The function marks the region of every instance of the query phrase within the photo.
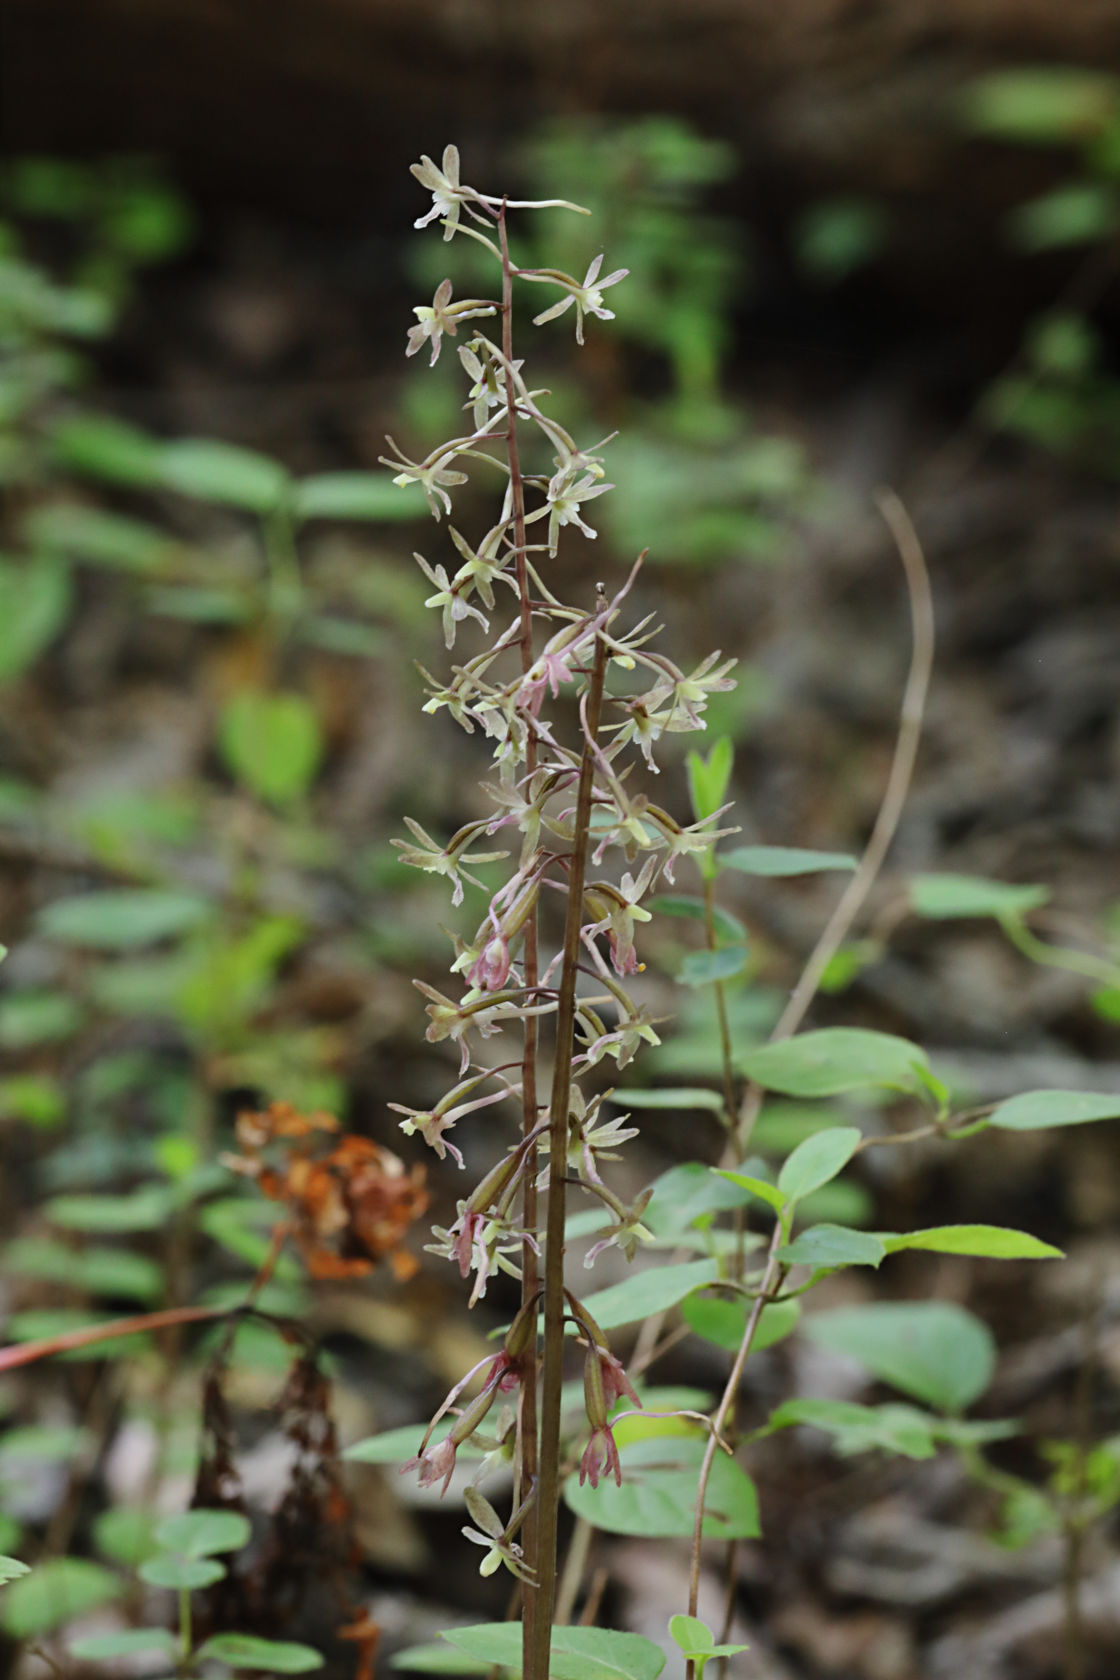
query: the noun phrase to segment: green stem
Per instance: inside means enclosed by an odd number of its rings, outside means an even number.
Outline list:
[[[574,845],[569,861],[567,912],[557,1013],[555,1059],[549,1109],[550,1168],[545,1259],[544,1312],[544,1349],[537,1514],[538,1530],[536,1611],[532,1657],[525,1671],[528,1680],[548,1680],[557,1566],[557,1537],[560,1472],[561,1395],[563,1375],[565,1302],[564,1295],[565,1163],[567,1156],[577,980],[587,858],[589,849],[596,737],[599,729],[606,665],[606,644],[599,635],[586,702],[583,745],[577,798]]]
[[[1120,969],[1114,964],[1089,954],[1050,944],[1041,940],[1017,917],[1000,918],[1001,927],[1008,940],[1028,959],[1041,965],[1059,968],[1111,987],[1120,986]]]

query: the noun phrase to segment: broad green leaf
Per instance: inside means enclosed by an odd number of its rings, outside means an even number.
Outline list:
[[[1051,896],[1046,886],[1017,885],[964,875],[946,873],[922,875],[913,878],[909,884],[910,905],[916,914],[929,918],[1017,918],[1045,904]]]
[[[836,1268],[853,1265],[867,1265],[877,1268],[889,1250],[877,1236],[841,1225],[819,1224],[805,1229],[789,1244],[779,1249],[779,1256],[785,1263],[811,1266],[817,1269]]]
[[[748,1317],[748,1303],[742,1299],[724,1300],[698,1292],[688,1298],[680,1305],[684,1320],[696,1334],[729,1352],[736,1353],[741,1345]],[[763,1307],[751,1346],[751,1353],[761,1352],[787,1337],[797,1326],[801,1311],[799,1301],[769,1303]]]
[[[798,261],[810,277],[825,284],[836,284],[878,255],[889,238],[890,222],[883,205],[872,198],[853,195],[820,199],[808,204],[794,225]]]
[[[95,1233],[114,1234],[161,1229],[166,1223],[172,1207],[170,1187],[160,1184],[144,1185],[129,1194],[116,1195],[78,1194],[55,1197],[47,1202],[45,1212],[49,1222],[67,1229]]]
[[[34,548],[61,554],[75,560],[138,573],[153,573],[165,568],[175,557],[177,545],[157,528],[135,519],[74,503],[57,503],[35,509],[24,523],[25,539]]]
[[[1014,1131],[1026,1131],[1083,1124],[1120,1117],[1120,1094],[1111,1094],[1056,1090],[1043,1090],[1018,1095],[998,1105],[988,1119],[988,1125]]]
[[[224,1633],[208,1639],[196,1653],[199,1660],[218,1660],[238,1669],[265,1670],[278,1674],[303,1673],[321,1668],[325,1662],[322,1655],[309,1646],[292,1642],[276,1641],[238,1633]]]
[[[760,1048],[740,1058],[740,1065],[746,1076],[766,1088],[794,1096],[811,1097],[828,1096],[877,1086],[919,1093],[924,1087],[923,1074],[928,1073],[928,1060],[923,1049],[903,1038],[867,1029],[837,1027],[807,1032]]]
[[[745,971],[749,957],[748,949],[742,945],[730,945],[713,951],[707,950],[689,953],[682,961],[677,971],[676,978],[681,985],[697,986],[726,981],[737,977]]]
[[[79,1251],[63,1243],[46,1238],[26,1238],[12,1243],[3,1253],[3,1269],[10,1275],[37,1278],[60,1284],[79,1285],[84,1292],[130,1298],[148,1304],[158,1301],[164,1287],[164,1269],[148,1256],[126,1249],[103,1246],[85,1248]]]
[[[549,1669],[550,1680],[656,1680],[664,1665],[665,1656],[657,1646],[639,1635],[601,1628],[554,1626],[552,1630]],[[443,1638],[473,1659],[521,1674],[521,1622],[503,1622],[445,1630]]]
[[[85,414],[69,418],[56,428],[52,441],[52,452],[57,463],[64,468],[110,483],[136,488],[147,488],[158,484],[162,444],[131,425],[108,416]]]
[[[716,740],[707,756],[690,750],[686,762],[692,812],[698,822],[712,816],[725,802],[733,766],[733,745],[730,737],[723,735]]]
[[[398,522],[415,520],[424,516],[425,508],[419,487],[408,487],[413,493],[403,495],[390,473],[352,471],[318,475],[300,481],[295,488],[292,508],[298,520],[323,519]]]
[[[735,1655],[750,1648],[745,1644],[716,1644],[714,1636],[705,1624],[697,1618],[682,1614],[671,1617],[668,1626],[670,1634],[686,1659],[695,1662],[698,1676],[703,1675],[706,1663],[710,1660]]]
[[[481,1659],[470,1657],[465,1653],[450,1649],[444,1640],[409,1647],[393,1654],[389,1660],[391,1668],[408,1672],[429,1673],[441,1675],[488,1675],[495,1665]]]
[[[0,1048],[15,1053],[44,1044],[63,1041],[71,1036],[81,1023],[82,1014],[72,997],[62,991],[26,991],[10,993],[0,1001]]]
[[[301,640],[339,654],[364,658],[379,657],[394,647],[394,640],[390,632],[382,626],[366,624],[353,619],[346,619],[329,615],[315,615],[305,619],[299,624],[297,632]]]
[[[676,1614],[670,1620],[668,1626],[670,1635],[686,1657],[701,1652],[709,1651],[715,1643],[714,1636],[705,1623],[698,1618],[683,1614]]]
[[[624,1109],[676,1110],[681,1109],[705,1109],[713,1113],[723,1112],[723,1098],[716,1090],[702,1087],[620,1088],[615,1087],[610,1099],[615,1106]]]
[[[120,1657],[128,1657],[149,1652],[158,1653],[172,1663],[176,1662],[179,1652],[178,1642],[166,1628],[142,1628],[87,1636],[69,1642],[70,1654],[83,1661],[109,1660]]]
[[[343,1451],[342,1457],[356,1462],[386,1464],[401,1464],[416,1456],[427,1425],[422,1422],[397,1428],[359,1440]],[[445,1438],[457,1419],[448,1416],[437,1425],[431,1436],[431,1444],[437,1444]],[[457,1450],[463,1460],[485,1456],[481,1449],[467,1442]]]
[[[111,1324],[120,1316],[116,1313],[92,1312],[87,1309],[44,1308],[12,1313],[6,1321],[7,1339],[12,1342],[37,1342],[89,1328]],[[141,1332],[109,1337],[102,1341],[68,1350],[57,1357],[68,1362],[79,1362],[123,1357],[147,1345]]]
[[[766,1433],[796,1425],[807,1425],[832,1435],[837,1451],[846,1455],[878,1449],[914,1459],[932,1458],[936,1451],[936,1433],[939,1420],[912,1407],[897,1404],[874,1407],[824,1399],[793,1399],[782,1404],[772,1413],[765,1428]]]
[[[702,898],[684,894],[661,894],[648,900],[646,906],[652,913],[680,919],[686,919],[705,922],[710,911]],[[744,943],[746,939],[746,930],[742,920],[714,904],[711,908],[712,921],[717,931],[725,941]]]
[[[602,1478],[596,1490],[588,1483],[580,1486],[576,1473],[569,1477],[564,1488],[565,1502],[576,1515],[609,1532],[667,1538],[691,1537],[693,1531],[698,1471],[707,1445],[701,1437],[676,1435],[636,1441],[620,1451],[623,1484],[617,1487],[612,1477]],[[757,1498],[753,1483],[736,1461],[720,1451],[713,1461],[704,1521],[704,1536],[722,1539],[757,1537],[760,1533]]]
[[[797,1201],[830,1182],[843,1170],[862,1141],[862,1133],[855,1127],[835,1127],[812,1135],[799,1144],[783,1164],[778,1176],[778,1188],[790,1202]]]
[[[8,1556],[0,1555],[0,1586],[4,1586],[29,1574],[30,1572],[29,1566],[17,1559]]]
[[[713,1281],[719,1268],[715,1260],[704,1259],[665,1266],[654,1266],[633,1274],[617,1284],[586,1296],[583,1304],[600,1328],[605,1330],[641,1320],[674,1307],[693,1290]]]
[[[1120,221],[1120,200],[1112,186],[1100,181],[1080,180],[1067,183],[1015,207],[1006,217],[1005,225],[1011,241],[1021,250],[1032,253],[1069,246],[1095,243],[1111,235]]]
[[[89,1435],[83,1427],[70,1425],[30,1425],[25,1427],[7,1430],[0,1439],[0,1474],[9,1479],[19,1474],[25,1464],[57,1462],[73,1458],[89,1445]]]
[[[191,1557],[167,1553],[160,1553],[147,1559],[139,1566],[138,1573],[141,1579],[151,1585],[178,1591],[197,1591],[214,1584],[226,1575],[226,1568],[215,1559]]]
[[[831,871],[854,871],[857,861],[848,854],[787,847],[754,845],[739,847],[718,854],[718,864],[751,875],[776,878]]]
[[[0,685],[15,681],[28,670],[62,630],[69,615],[73,594],[68,568],[50,555],[44,555],[33,560],[16,562],[0,560]]]
[[[995,1343],[985,1324],[961,1306],[943,1301],[877,1302],[809,1315],[803,1322],[804,1332],[814,1341],[863,1365],[871,1375],[936,1408],[954,1414],[962,1411],[986,1389],[995,1367]]]
[[[145,597],[145,607],[150,613],[202,624],[242,624],[256,615],[253,598],[247,590],[236,585],[226,587],[184,585],[149,588]]]
[[[101,1555],[110,1561],[129,1568],[135,1568],[152,1556],[156,1549],[154,1535],[157,1519],[154,1513],[142,1507],[117,1505],[109,1507],[98,1514],[93,1523],[94,1544]]]
[[[55,1125],[64,1117],[66,1110],[66,1097],[61,1083],[51,1076],[27,1073],[8,1076],[0,1080],[0,1119],[23,1120],[33,1125],[45,1127]]]
[[[177,936],[215,914],[213,902],[196,894],[155,888],[139,888],[91,892],[55,900],[40,911],[37,919],[39,931],[50,938],[85,948],[105,951],[135,949]]]
[[[651,1198],[641,1220],[660,1240],[669,1240],[686,1232],[699,1220],[744,1205],[749,1198],[744,1190],[721,1179],[699,1162],[685,1162],[668,1169],[655,1181]]]
[[[1033,1236],[1015,1229],[979,1224],[963,1224],[924,1229],[904,1234],[879,1234],[887,1253],[894,1253],[906,1249],[926,1250],[935,1252],[1006,1260],[1063,1258],[1063,1252]]]
[[[296,693],[264,693],[244,691],[233,696],[223,709],[219,725],[219,740],[223,758],[236,779],[259,798],[278,806],[289,806],[308,792],[322,757],[324,743],[314,706],[304,695]]]
[[[239,1513],[220,1509],[195,1508],[165,1519],[155,1531],[155,1541],[161,1547],[190,1558],[203,1558],[244,1547],[249,1541],[251,1531],[248,1519]]]
[[[111,1601],[124,1591],[124,1582],[118,1575],[89,1560],[64,1557],[48,1559],[37,1565],[31,1573],[12,1583],[0,1597],[0,1628],[14,1639],[34,1639],[49,1634],[66,1623]]]
[[[216,503],[233,506],[258,514],[268,514],[277,508],[288,492],[290,481],[284,468],[267,457],[220,441],[180,439],[163,446],[159,464],[159,477],[166,487],[185,495]]]
[[[765,1202],[780,1216],[787,1206],[788,1198],[777,1186],[760,1177],[742,1172],[719,1169],[710,1169],[719,1176],[746,1190],[753,1196]]]
[[[1059,64],[1014,67],[992,72],[967,83],[959,96],[961,113],[968,127],[975,132],[1008,141],[1031,144],[1076,143],[1092,137],[1112,121],[1120,110],[1120,85],[1114,77],[1095,70]]]

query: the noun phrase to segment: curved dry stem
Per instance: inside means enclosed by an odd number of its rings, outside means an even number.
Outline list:
[[[807,961],[769,1041],[776,1042],[794,1035],[805,1018],[826,968],[844,940],[865,903],[895,835],[909,791],[922,730],[934,654],[934,615],[929,575],[920,541],[902,502],[893,491],[883,488],[876,492],[875,501],[895,541],[904,570],[909,595],[912,629],[912,651],[893,757],[883,798],[864,853]],[[742,1097],[730,1164],[741,1158],[762,1105],[762,1088],[751,1083]]]

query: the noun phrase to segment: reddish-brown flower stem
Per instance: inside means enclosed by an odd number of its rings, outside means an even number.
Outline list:
[[[512,509],[515,569],[520,620],[519,652],[522,674],[529,672],[534,658],[532,617],[525,517],[525,489],[520,460],[515,386],[513,376],[513,271],[509,254],[505,199],[497,216],[502,266],[501,316],[507,422],[505,440]],[[514,1492],[515,1503],[535,1489],[538,1472],[538,1415],[535,1369],[522,1384],[518,1414],[517,1479]],[[536,1129],[538,1113],[536,1082],[538,1031],[536,1017],[526,1017],[523,1028],[522,1085],[522,1137],[527,1141]],[[530,996],[539,985],[538,914],[535,906],[524,925],[523,966],[526,992]],[[522,1245],[522,1307],[537,1298],[540,1288],[537,1253],[528,1240]],[[522,1181],[522,1229],[535,1234],[538,1221],[537,1174],[531,1164]],[[534,1570],[538,1563],[538,1506],[532,1499],[525,1514],[522,1542],[527,1561]],[[536,1594],[527,1590],[523,1594],[523,1670],[526,1674],[536,1628]],[[531,779],[537,764],[536,734],[529,730],[525,750],[526,776]]]
[[[560,1484],[560,1437],[565,1318],[564,1263],[565,1194],[563,1167],[567,1155],[578,970],[595,762],[608,650],[602,636],[597,636],[594,662],[583,708],[584,740],[577,797],[573,848],[568,869],[568,896],[556,1028],[555,1059],[549,1107],[549,1147],[551,1170],[547,1207],[544,1296],[544,1348],[537,1502],[537,1583],[532,1654],[523,1671],[527,1680],[548,1680],[557,1565],[557,1525]],[[606,604],[600,591],[598,610],[602,612]]]

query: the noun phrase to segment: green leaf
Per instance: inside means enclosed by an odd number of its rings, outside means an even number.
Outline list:
[[[236,779],[259,798],[283,808],[301,799],[310,787],[322,757],[324,743],[314,707],[305,696],[293,692],[272,694],[244,691],[236,695],[224,706],[219,725],[219,741],[223,758]]]
[[[125,1584],[116,1574],[89,1560],[65,1557],[47,1559],[9,1587],[0,1598],[0,1628],[14,1639],[33,1639],[49,1634],[66,1623],[107,1603],[121,1594]]]
[[[86,1636],[69,1643],[70,1654],[83,1661],[105,1660],[151,1652],[157,1652],[173,1663],[179,1655],[178,1642],[166,1628],[143,1628]]]
[[[1031,144],[1076,143],[1091,137],[1113,120],[1120,105],[1120,86],[1114,77],[1089,69],[1056,64],[1011,68],[990,73],[969,82],[960,95],[961,110],[968,127],[977,133],[1004,140]]]
[[[365,658],[379,657],[394,647],[394,640],[390,632],[384,627],[329,615],[315,615],[303,620],[298,627],[298,634],[303,641],[341,655]]]
[[[81,1021],[81,1013],[75,1001],[66,993],[54,991],[10,992],[0,1003],[0,1048],[16,1053],[43,1044],[65,1041],[76,1031]]]
[[[1012,917],[1017,918],[1046,903],[1051,895],[1047,887],[1034,885],[1015,885],[971,876],[945,873],[922,875],[913,878],[909,884],[910,905],[916,914],[929,918],[943,918]]]
[[[30,1572],[29,1566],[17,1559],[7,1556],[0,1555],[0,1586],[4,1586],[29,1574]]]
[[[270,1671],[274,1673],[303,1673],[320,1668],[325,1664],[322,1655],[310,1647],[299,1643],[276,1641],[238,1633],[226,1633],[209,1638],[195,1654],[199,1660],[219,1660],[234,1667]]]
[[[726,981],[737,977],[745,971],[749,955],[747,948],[742,945],[731,945],[714,951],[706,950],[689,953],[681,962],[676,975],[677,982],[684,985],[697,986]]]
[[[52,1463],[74,1458],[89,1444],[89,1436],[83,1427],[72,1425],[31,1425],[22,1428],[8,1429],[0,1439],[0,1469],[8,1479],[18,1473],[26,1463]]]
[[[55,1197],[46,1203],[45,1212],[50,1222],[63,1228],[93,1233],[120,1234],[127,1232],[157,1230],[165,1225],[171,1210],[170,1188],[165,1185],[151,1184],[142,1186],[130,1193],[119,1195],[78,1194]]]
[[[710,909],[701,898],[684,894],[666,894],[655,896],[647,901],[646,906],[652,913],[671,917],[706,922]],[[710,912],[715,929],[725,941],[732,943],[746,943],[746,930],[742,920],[717,905],[713,905]]]
[[[159,482],[162,445],[142,431],[112,417],[87,414],[72,417],[56,428],[52,442],[52,452],[57,463],[62,467],[105,482],[135,488],[150,488]]]
[[[15,681],[29,669],[63,629],[70,611],[72,595],[71,581],[67,567],[52,557],[45,555],[34,560],[15,563],[0,560],[0,685]]]
[[[135,1568],[152,1556],[156,1549],[154,1534],[157,1519],[152,1512],[142,1507],[117,1505],[101,1511],[94,1520],[92,1528],[94,1543],[98,1551],[111,1562],[130,1568]]]
[[[873,1407],[823,1399],[794,1399],[781,1404],[771,1415],[763,1432],[768,1433],[798,1424],[817,1428],[832,1436],[836,1450],[847,1456],[871,1450],[881,1450],[914,1459],[926,1459],[935,1455],[938,1419],[905,1405],[896,1404]]]
[[[209,440],[181,439],[165,444],[160,456],[159,477],[166,487],[181,494],[207,501],[232,506],[261,515],[275,511],[288,493],[290,480],[284,468],[268,457],[222,442]]]
[[[139,1566],[138,1573],[141,1579],[151,1585],[178,1591],[197,1591],[214,1584],[226,1575],[225,1566],[211,1558],[197,1558],[161,1553],[146,1560]]]
[[[790,1202],[795,1202],[827,1184],[843,1170],[862,1141],[862,1133],[855,1127],[833,1127],[810,1136],[797,1146],[782,1166],[778,1178],[778,1188]]]
[[[701,1219],[709,1223],[712,1215],[744,1205],[748,1197],[742,1188],[721,1180],[700,1162],[685,1162],[666,1170],[654,1183],[652,1195],[641,1220],[661,1240],[670,1240],[684,1234]]]
[[[818,200],[808,205],[798,218],[795,230],[798,262],[813,278],[835,284],[878,255],[888,238],[888,218],[881,204],[869,198],[849,196]]]
[[[847,854],[806,849],[755,845],[736,848],[717,854],[719,864],[749,875],[768,877],[790,877],[811,873],[834,871],[853,871],[856,867],[856,860]]]
[[[10,1075],[0,1080],[0,1119],[17,1119],[36,1126],[47,1127],[57,1124],[64,1117],[66,1110],[66,1098],[60,1082],[50,1075],[28,1074]]]
[[[554,1626],[552,1630],[549,1669],[550,1680],[656,1680],[666,1660],[659,1647],[639,1635],[601,1628]],[[503,1622],[446,1630],[441,1637],[473,1659],[520,1674],[522,1632],[520,1622]]]
[[[125,1297],[150,1305],[161,1297],[165,1281],[163,1268],[151,1258],[128,1249],[104,1246],[87,1247],[79,1251],[63,1243],[46,1238],[26,1238],[12,1243],[3,1253],[4,1268],[8,1275],[30,1277],[79,1288],[86,1293]]]
[[[698,1618],[678,1613],[669,1620],[668,1628],[671,1637],[687,1658],[702,1652],[709,1652],[715,1643],[714,1636],[703,1621]]]
[[[680,1304],[684,1320],[696,1334],[731,1353],[737,1353],[745,1332],[749,1306],[744,1299],[725,1300],[697,1292]],[[800,1303],[795,1300],[771,1303],[763,1307],[751,1346],[751,1354],[761,1352],[784,1339],[797,1327],[801,1313]]]
[[[293,504],[295,517],[300,520],[329,519],[406,523],[423,517],[425,509],[420,488],[415,486],[415,494],[404,494],[389,472],[380,473],[353,471],[318,475],[304,479],[296,485]]]
[[[614,1088],[610,1101],[616,1106],[625,1110],[633,1109],[670,1110],[701,1108],[717,1114],[723,1111],[723,1098],[717,1091],[703,1087],[675,1087],[641,1088]]]
[[[907,1040],[880,1032],[855,1028],[826,1028],[804,1033],[761,1047],[740,1058],[740,1065],[745,1075],[766,1088],[794,1096],[813,1097],[833,1095],[874,1086],[913,1092],[924,1090],[923,1074],[928,1074],[928,1060],[923,1049]]]
[[[176,546],[160,529],[134,519],[73,503],[58,503],[33,510],[24,523],[25,537],[30,546],[77,560],[138,573],[153,573],[162,570],[175,558]]]
[[[1033,1236],[1015,1229],[979,1224],[960,1224],[919,1230],[903,1234],[881,1234],[882,1243],[889,1254],[906,1249],[916,1249],[951,1254],[1009,1260],[1063,1258],[1063,1252]]]
[[[1056,1090],[1042,1090],[1018,1095],[998,1105],[988,1119],[988,1125],[1014,1131],[1026,1131],[1083,1124],[1120,1117],[1120,1094],[1111,1094]]]
[[[717,739],[706,757],[695,751],[690,751],[686,762],[692,812],[696,821],[702,821],[711,816],[726,803],[726,797],[733,766],[733,743],[725,734]]]
[[[1005,224],[1010,238],[1019,249],[1031,253],[1100,241],[1110,236],[1120,222],[1120,200],[1112,187],[1101,182],[1085,180],[1071,182],[1021,204],[1008,214]]]
[[[196,894],[153,888],[95,891],[56,900],[40,911],[37,920],[39,932],[50,938],[89,949],[106,951],[136,949],[179,935],[215,914],[213,902]]]
[[[834,1224],[819,1224],[802,1231],[793,1242],[779,1249],[779,1257],[788,1264],[808,1265],[816,1269],[830,1269],[853,1265],[868,1265],[877,1268],[888,1251],[882,1240],[869,1233]]]
[[[146,593],[145,606],[148,612],[190,622],[206,624],[240,624],[255,616],[256,611],[252,596],[243,588],[233,584],[227,587],[182,585],[152,588]]]
[[[187,1557],[202,1558],[242,1548],[248,1543],[251,1531],[248,1519],[239,1513],[220,1509],[195,1508],[166,1519],[156,1529],[154,1539],[159,1546]]]
[[[393,1654],[389,1660],[392,1668],[409,1672],[431,1673],[441,1675],[485,1675],[490,1673],[494,1665],[482,1659],[473,1658],[452,1649],[442,1640],[409,1647]]]
[[[634,1273],[619,1283],[585,1297],[583,1305],[603,1331],[640,1320],[674,1307],[693,1290],[714,1281],[718,1270],[717,1262],[711,1258],[665,1266],[655,1266]]]
[[[953,1414],[965,1410],[987,1387],[995,1366],[995,1345],[989,1329],[975,1316],[951,1301],[878,1302],[809,1315],[803,1322],[804,1332],[816,1343],[860,1363],[875,1377],[936,1408]]]
[[[748,1191],[752,1195],[765,1202],[780,1216],[787,1206],[787,1197],[777,1186],[759,1177],[741,1172],[719,1169],[711,1169],[718,1176],[724,1178]]]
[[[707,1447],[703,1437],[675,1435],[638,1440],[621,1449],[622,1484],[618,1487],[610,1476],[600,1480],[599,1488],[579,1484],[576,1473],[569,1477],[564,1487],[564,1500],[573,1512],[606,1532],[669,1538],[692,1537],[699,1467]],[[713,1461],[703,1530],[705,1537],[722,1539],[757,1537],[760,1532],[757,1497],[753,1483],[736,1461],[719,1452]]]
[[[397,1428],[360,1440],[343,1451],[342,1458],[357,1462],[385,1464],[401,1464],[416,1456],[426,1428],[425,1422]],[[457,1419],[448,1416],[437,1425],[430,1438],[430,1444],[437,1444],[444,1439]],[[467,1442],[458,1448],[459,1455],[465,1459],[484,1457],[482,1449]]]

